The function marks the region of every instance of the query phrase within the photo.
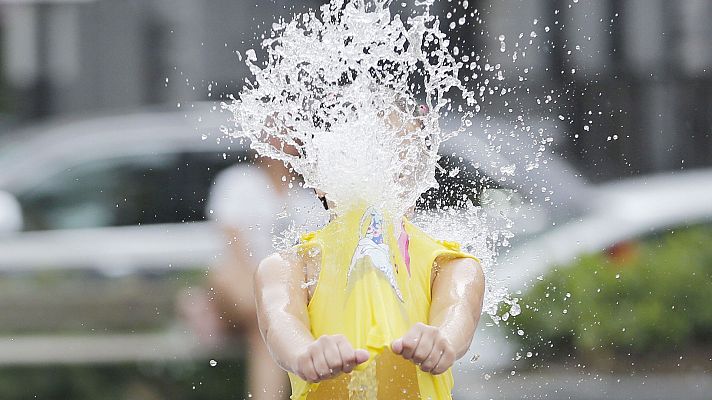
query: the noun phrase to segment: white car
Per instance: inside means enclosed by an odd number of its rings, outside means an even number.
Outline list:
[[[241,160],[245,150],[241,145],[218,139],[220,123],[225,123],[224,115],[207,108],[188,113],[172,112],[151,112],[55,123],[18,132],[0,145],[0,230],[0,271],[57,268],[64,269],[89,268],[110,271],[119,269],[184,268],[203,266],[219,251],[220,241],[212,224],[204,222],[206,201],[214,176],[222,169]]]

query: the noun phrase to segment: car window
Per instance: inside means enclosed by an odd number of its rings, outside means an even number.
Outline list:
[[[210,188],[216,174],[241,159],[237,153],[227,154],[212,152],[196,152],[194,153],[152,154],[97,160],[71,167],[52,175],[29,191],[18,195],[22,207],[26,230],[64,229],[198,221],[204,219],[204,211]]]

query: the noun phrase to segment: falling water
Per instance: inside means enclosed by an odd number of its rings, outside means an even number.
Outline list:
[[[311,12],[274,24],[272,37],[263,41],[262,46],[268,52],[265,66],[258,66],[255,51],[249,51],[246,60],[255,78],[247,82],[239,97],[225,107],[233,113],[238,130],[233,134],[250,139],[251,148],[263,155],[287,162],[304,177],[305,186],[320,189],[340,208],[361,201],[390,211],[395,215],[403,215],[426,190],[436,185],[435,172],[440,144],[462,130],[446,131],[440,128],[440,118],[457,104],[462,110],[462,126],[472,114],[465,110],[477,104],[474,97],[458,79],[459,63],[450,51],[446,37],[440,30],[438,20],[429,14],[431,0],[419,4],[424,13],[404,20],[399,14],[392,14],[386,0],[362,1],[334,0],[321,8],[321,15]]]
[[[376,206],[393,216],[406,215],[425,191],[437,186],[435,175],[441,144],[466,130],[482,99],[468,89],[459,78],[460,70],[469,65],[442,31],[439,20],[430,13],[433,0],[416,1],[417,13],[405,17],[392,11],[388,0],[332,0],[318,11],[311,11],[273,24],[271,36],[261,42],[267,58],[261,63],[252,49],[246,53],[245,60],[253,75],[238,96],[222,106],[233,114],[236,128],[224,130],[233,137],[248,139],[252,149],[261,154],[287,163],[304,178],[304,186],[324,191],[337,210],[363,203]],[[488,283],[484,311],[498,321],[497,306],[504,301],[511,303],[507,290],[496,282],[493,263],[499,247],[506,246],[511,234],[508,230],[490,228],[488,217],[470,202],[460,209],[418,214],[414,220],[421,228],[439,238],[456,240],[481,259]],[[446,130],[444,118],[457,121]]]

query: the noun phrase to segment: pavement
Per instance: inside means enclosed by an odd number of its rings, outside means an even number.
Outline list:
[[[660,374],[645,374],[639,373],[626,376],[593,372],[595,371],[549,370],[540,372],[516,373],[512,376],[510,372],[491,373],[483,372],[471,376],[465,381],[456,381],[454,395],[454,400],[479,399],[536,399],[557,400],[562,399],[601,400],[671,400],[675,399],[696,400],[712,400],[712,375],[701,372],[688,372],[677,374],[668,373]]]
[[[582,365],[568,368],[554,363],[547,363],[545,367],[534,370],[526,370],[526,351],[516,347],[514,341],[506,337],[504,331],[495,326],[484,315],[470,350],[452,369],[455,380],[454,400],[503,400],[508,399],[575,400],[712,400],[712,355],[698,357],[704,368],[690,368],[651,373],[639,371],[627,374],[598,371]]]

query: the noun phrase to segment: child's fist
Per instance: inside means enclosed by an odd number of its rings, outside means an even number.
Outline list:
[[[312,383],[317,382],[335,377],[342,373],[350,373],[356,366],[368,360],[369,354],[366,350],[358,349],[355,350],[343,335],[325,335],[320,337],[309,345],[306,348],[302,353],[297,356],[294,373],[304,380]]]
[[[440,374],[448,370],[453,364],[456,359],[456,355],[452,345],[442,333],[439,328],[421,323],[417,323],[402,337],[392,342],[391,347],[393,352],[400,355],[406,359],[410,360],[420,367],[425,372],[429,372],[434,375]]]

